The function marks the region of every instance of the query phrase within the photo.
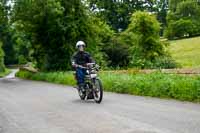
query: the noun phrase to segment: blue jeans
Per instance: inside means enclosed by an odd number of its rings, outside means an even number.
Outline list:
[[[80,85],[84,84],[84,79],[86,74],[86,70],[81,68],[77,68],[76,71],[76,73],[78,85]]]

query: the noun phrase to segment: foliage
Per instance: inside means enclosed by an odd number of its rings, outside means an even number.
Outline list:
[[[7,5],[7,1],[5,0],[1,0],[0,3],[0,40],[3,44],[3,49],[5,53],[5,59],[4,61],[6,65],[9,64],[15,64],[17,62],[13,42],[12,37],[14,33],[12,31],[10,27],[9,18],[8,20],[9,16],[10,7],[11,6]]]
[[[104,51],[106,53],[109,64],[109,66],[116,68],[116,67],[125,68],[131,67],[144,68],[172,68],[176,67],[176,64],[166,50],[167,43],[163,42],[160,41],[159,36],[160,25],[155,16],[150,14],[147,12],[135,12],[131,18],[131,22],[127,30],[123,32],[116,34],[110,39],[109,43],[105,46]]]
[[[185,1],[183,0],[169,0],[169,7],[172,12],[175,12],[179,3]]]
[[[181,100],[189,101],[200,102],[200,77],[198,76],[187,76],[172,74],[163,74],[158,72],[150,74],[132,74],[103,72],[99,75],[102,80],[103,86],[105,91],[109,91],[113,92],[130,94],[135,95],[139,95],[156,97],[165,98],[171,98]],[[23,71],[17,72],[17,76],[22,78],[35,80],[39,80],[51,82],[64,84],[71,85],[75,85],[75,82],[73,78],[73,74],[68,72],[68,73],[63,72],[45,73],[39,73],[33,74],[29,72]]]
[[[161,26],[161,29],[160,34],[162,37],[164,33],[164,29],[165,29],[167,24],[167,20],[166,19],[169,6],[169,0],[155,0],[154,3],[155,3],[153,7],[154,7],[153,12],[155,12],[157,16],[157,20],[160,22]]]
[[[176,6],[173,7],[167,17],[168,26],[165,32],[165,36],[170,39],[172,39],[184,37],[190,37],[200,35],[200,23],[199,25],[200,17],[200,5],[198,5],[198,1],[192,0],[185,0],[187,1],[179,0],[181,1],[176,1]]]
[[[23,24],[22,24],[15,22],[12,25],[14,34],[13,37],[14,48],[16,52],[15,51],[17,58],[17,63],[20,64],[27,64],[27,63],[32,61],[31,55],[32,53],[32,49],[31,44],[30,35],[27,35],[29,34],[24,32],[26,31],[21,30],[21,27],[23,27]]]
[[[153,10],[154,0],[137,1],[129,0],[118,1],[106,0],[100,0],[102,1],[96,0],[87,0],[89,4],[90,9],[98,15],[96,16],[99,16],[105,20],[115,31],[118,31],[125,30],[130,22],[129,21],[132,13],[136,11],[137,10],[143,11],[146,10],[150,11]]]
[[[5,72],[4,58],[4,52],[2,48],[2,43],[0,41],[0,72]]]
[[[123,68],[127,68],[129,64],[130,57],[129,52],[129,48],[127,44],[122,40],[122,36],[120,35],[116,35],[112,37],[108,43],[109,44],[105,46],[104,49],[103,49],[107,56],[107,60],[109,68],[110,67],[116,68],[118,67]],[[126,37],[125,39],[127,39]]]
[[[131,21],[131,23],[128,28],[126,32],[132,32],[138,35],[139,41],[138,48],[141,52],[143,57],[151,60],[155,58],[155,57],[163,54],[163,46],[159,41],[159,34],[160,26],[158,22],[155,17],[146,12],[137,12],[132,16]]]
[[[0,72],[0,78],[1,78],[9,74],[11,71],[10,69],[5,69],[5,71],[4,72]]]
[[[130,47],[131,45],[130,52],[131,59],[130,64],[130,66],[134,67],[145,68],[152,68],[156,67],[157,68],[159,63],[158,62],[157,64],[158,58],[161,66],[161,68],[166,66],[166,68],[170,67],[166,65],[163,65],[164,62],[170,62],[171,59],[170,59],[165,48],[166,47],[165,43],[160,41],[159,36],[160,25],[155,16],[150,14],[147,12],[137,12],[135,13],[134,13],[131,19],[131,22],[128,28],[123,34],[126,38],[124,38],[124,40],[128,40]],[[130,38],[129,36],[136,36]],[[162,61],[159,59],[163,58]],[[169,59],[168,61],[165,59]],[[169,57],[165,57],[166,56],[167,56]]]
[[[97,62],[102,63],[103,55],[99,51],[101,50],[98,45],[100,45],[103,39],[107,38],[107,34],[112,32],[106,24],[99,21],[99,19],[93,17],[86,9],[83,4],[80,0],[67,0],[69,1],[62,0],[58,0],[54,1],[50,0],[44,0],[42,1],[38,0],[32,1],[20,0],[16,0],[16,4],[14,8],[14,12],[13,17],[14,22],[22,24],[23,30],[31,36],[31,40],[32,56],[37,63],[37,67],[43,70],[54,70],[65,70],[71,68],[70,58],[75,50],[75,43],[79,40],[84,40],[87,44],[87,50],[92,53],[93,56],[97,58]],[[104,36],[103,33],[107,33]]]
[[[172,39],[176,37],[179,38],[186,36],[188,37],[192,36],[197,28],[195,25],[196,24],[193,24],[191,20],[187,20],[182,19],[172,22],[168,25],[168,29],[166,30],[165,35],[166,36],[170,39]]]

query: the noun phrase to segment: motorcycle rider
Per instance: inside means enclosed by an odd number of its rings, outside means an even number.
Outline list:
[[[86,72],[86,69],[79,67],[78,66],[80,65],[86,67],[87,63],[92,63],[94,62],[90,54],[89,53],[84,51],[84,49],[86,46],[85,42],[81,41],[78,41],[76,44],[76,48],[79,50],[72,56],[71,63],[72,61],[72,66],[75,68],[76,72],[76,77],[79,91],[81,88],[84,92],[85,91],[84,88],[84,80]]]

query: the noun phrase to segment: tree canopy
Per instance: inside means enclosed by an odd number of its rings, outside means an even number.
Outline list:
[[[183,37],[187,36],[188,37],[200,35],[200,22],[199,24],[200,18],[200,5],[197,3],[200,3],[196,0],[182,0],[176,1],[170,0],[171,4],[170,11],[167,17],[168,25],[168,26],[165,32],[165,36],[170,39]]]
[[[122,68],[133,67],[147,68],[161,65],[166,68],[170,66],[165,64],[172,58],[167,54],[164,43],[160,41],[160,37],[164,34],[166,38],[173,39],[200,35],[200,3],[196,0],[99,0],[26,0],[0,0],[0,40],[2,43],[2,48],[5,54],[4,60],[4,64],[24,64],[31,61],[38,69],[45,71],[50,71],[67,70],[71,69],[70,59],[72,55],[76,50],[75,45],[77,41],[82,40],[86,42],[87,46],[86,50],[89,51],[99,64],[104,67],[118,67]]]

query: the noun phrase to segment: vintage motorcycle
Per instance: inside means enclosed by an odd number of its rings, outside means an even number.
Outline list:
[[[94,99],[96,103],[101,103],[101,102],[103,98],[103,88],[102,83],[98,76],[98,72],[100,68],[97,64],[93,63],[87,63],[86,67],[80,65],[76,66],[83,69],[86,69],[86,72],[84,86],[84,90],[78,89],[78,92],[81,99],[82,100]],[[76,74],[75,72],[75,76],[76,78]]]

